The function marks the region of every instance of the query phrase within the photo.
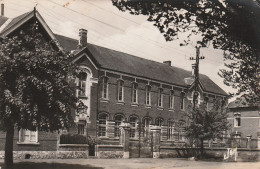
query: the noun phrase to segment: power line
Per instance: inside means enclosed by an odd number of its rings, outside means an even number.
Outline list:
[[[98,22],[112,28],[122,32],[124,32],[126,31],[122,29],[107,23],[94,18],[87,15],[81,13],[77,11],[67,7],[61,5],[55,2],[53,2],[49,0],[46,0],[61,7],[65,8],[74,12],[81,15]],[[184,54],[188,52],[186,52],[176,48],[174,48],[165,44],[163,44],[154,40],[150,39],[145,39],[147,38],[135,33],[129,32],[130,33],[146,41],[155,43],[163,46],[159,46],[161,47],[164,48],[167,47],[172,50],[173,50],[178,53],[184,55],[186,55]]]
[[[132,47],[128,45],[127,46],[128,48],[124,48],[126,47],[121,43],[124,41],[121,41],[113,39],[110,37],[111,38],[107,38],[110,40],[119,42],[119,44],[121,47],[122,48],[126,50],[127,51],[130,51],[130,53],[134,52],[134,53],[138,52],[139,53],[143,53],[141,54],[147,56],[147,54],[142,51],[144,50],[140,50]],[[92,32],[94,32],[98,35],[92,34],[90,35],[92,36],[96,36],[98,38],[103,37],[99,35],[100,34],[94,31]],[[49,12],[54,13],[49,9],[45,8],[43,6],[39,4],[43,9]],[[62,20],[54,15],[53,15],[57,20],[62,21]],[[48,13],[44,12],[42,12],[51,17],[53,16]],[[159,57],[155,56],[152,57],[155,58],[159,59]],[[71,19],[64,16],[63,17],[70,20],[71,20]],[[49,21],[55,24],[58,24],[52,21]],[[73,25],[73,27],[77,28],[78,30],[79,28]],[[131,48],[133,49],[131,50],[129,50],[129,46]],[[79,33],[75,31],[74,31],[72,32]],[[81,25],[83,24],[77,23]],[[105,46],[107,46],[106,44]],[[98,37],[99,36],[101,37]]]

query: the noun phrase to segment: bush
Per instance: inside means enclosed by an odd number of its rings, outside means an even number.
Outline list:
[[[76,135],[66,134],[62,134],[60,137],[60,144],[88,144],[88,141],[86,136],[75,134]]]

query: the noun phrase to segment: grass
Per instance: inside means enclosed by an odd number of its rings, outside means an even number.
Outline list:
[[[43,163],[25,162],[17,162],[19,163],[14,163],[14,169],[104,169],[100,167],[94,167],[90,165],[84,165],[74,164],[56,163]],[[5,164],[1,163],[0,162],[1,169],[4,169],[3,166]]]

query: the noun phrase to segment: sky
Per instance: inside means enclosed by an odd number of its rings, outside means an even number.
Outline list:
[[[172,66],[179,67],[191,71],[191,65],[196,61],[192,61],[188,58],[196,56],[195,42],[198,37],[194,37],[193,43],[183,47],[179,45],[186,38],[185,34],[180,34],[178,40],[166,42],[163,36],[156,27],[152,23],[147,21],[148,16],[138,15],[132,15],[127,12],[120,11],[114,6],[112,4],[111,0],[24,0],[20,1],[14,0],[0,0],[0,3],[5,3],[5,17],[12,18],[32,10],[35,6],[51,29],[54,33],[77,39],[79,38],[79,29],[83,28],[88,30],[88,42],[94,44],[105,47],[151,60],[161,62],[169,60],[172,62]],[[219,70],[224,68],[223,51],[210,48],[202,48],[200,52],[201,56],[205,56],[205,59],[200,61],[200,73],[207,75],[226,92],[235,92],[235,90],[225,85],[222,78],[218,76]]]

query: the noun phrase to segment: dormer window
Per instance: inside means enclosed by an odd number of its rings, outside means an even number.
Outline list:
[[[117,95],[118,101],[123,102],[124,100],[124,81],[122,80],[118,80],[118,97]]]
[[[160,88],[158,90],[158,105],[159,107],[163,107],[163,90],[164,89]]]
[[[79,77],[79,81],[78,85],[80,90],[79,91],[78,95],[81,96],[86,96],[86,86],[87,74],[83,72],[80,72]]]

